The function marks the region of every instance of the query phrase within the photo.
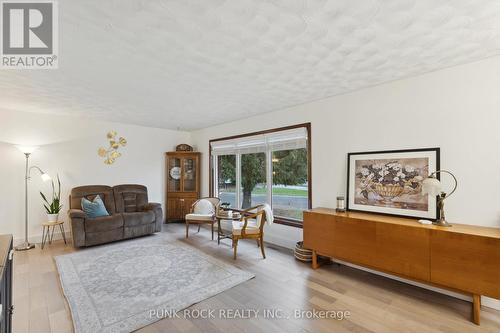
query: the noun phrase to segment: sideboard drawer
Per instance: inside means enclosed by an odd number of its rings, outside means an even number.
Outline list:
[[[313,249],[319,253],[325,255],[330,256],[334,256],[334,243],[333,239],[334,221],[334,217],[326,215],[307,212],[304,212],[304,222],[303,232],[304,248]]]
[[[333,238],[334,246],[334,254],[333,256],[339,259],[349,261],[356,264],[365,265],[373,267],[376,259],[376,224],[372,222],[354,219],[348,219],[341,217],[336,217],[334,224],[335,225]]]
[[[382,223],[377,223],[376,232],[377,245],[375,265],[382,270],[417,280],[426,282],[430,281],[430,230],[419,228]]]
[[[470,292],[474,294],[483,295],[495,298],[500,299],[500,239],[471,235],[438,231],[433,229],[431,236],[431,282],[441,285]]]

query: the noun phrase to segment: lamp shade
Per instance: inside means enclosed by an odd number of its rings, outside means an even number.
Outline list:
[[[46,173],[42,173],[41,176],[42,180],[45,182],[51,180],[51,177]]]
[[[436,196],[437,195],[441,193],[442,187],[441,183],[437,178],[433,177],[429,177],[422,181],[422,194],[427,194]]]
[[[16,146],[22,153],[29,154],[33,153],[38,147],[36,146],[29,146],[20,145]]]

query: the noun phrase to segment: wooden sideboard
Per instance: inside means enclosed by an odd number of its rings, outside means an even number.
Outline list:
[[[13,239],[12,235],[0,235],[0,333],[8,333],[12,332],[12,317],[13,313],[12,296],[12,285],[13,263]]]
[[[473,321],[479,325],[480,321],[480,295],[500,299],[500,229],[459,224],[454,224],[451,228],[420,224],[414,219],[355,212],[337,213],[334,209],[317,208],[304,212],[303,232],[304,236],[304,247],[313,250],[313,269],[318,267],[317,255],[330,257],[401,277],[472,296],[473,300]]]

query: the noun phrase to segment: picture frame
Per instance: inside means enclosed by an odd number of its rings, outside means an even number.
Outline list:
[[[437,206],[437,198],[426,195],[422,195],[421,190],[422,181],[432,173],[440,169],[440,148],[421,148],[415,149],[357,152],[348,153],[346,205],[347,210],[382,214],[423,219],[435,220],[439,218],[439,212]]]

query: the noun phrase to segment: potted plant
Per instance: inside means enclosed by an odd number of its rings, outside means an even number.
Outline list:
[[[61,211],[62,207],[60,200],[61,185],[60,180],[57,174],[57,181],[58,185],[57,194],[55,188],[54,182],[52,179],[52,199],[50,203],[45,195],[41,191],[40,194],[44,202],[44,206],[46,210],[47,214],[48,222],[57,222],[59,213]]]

